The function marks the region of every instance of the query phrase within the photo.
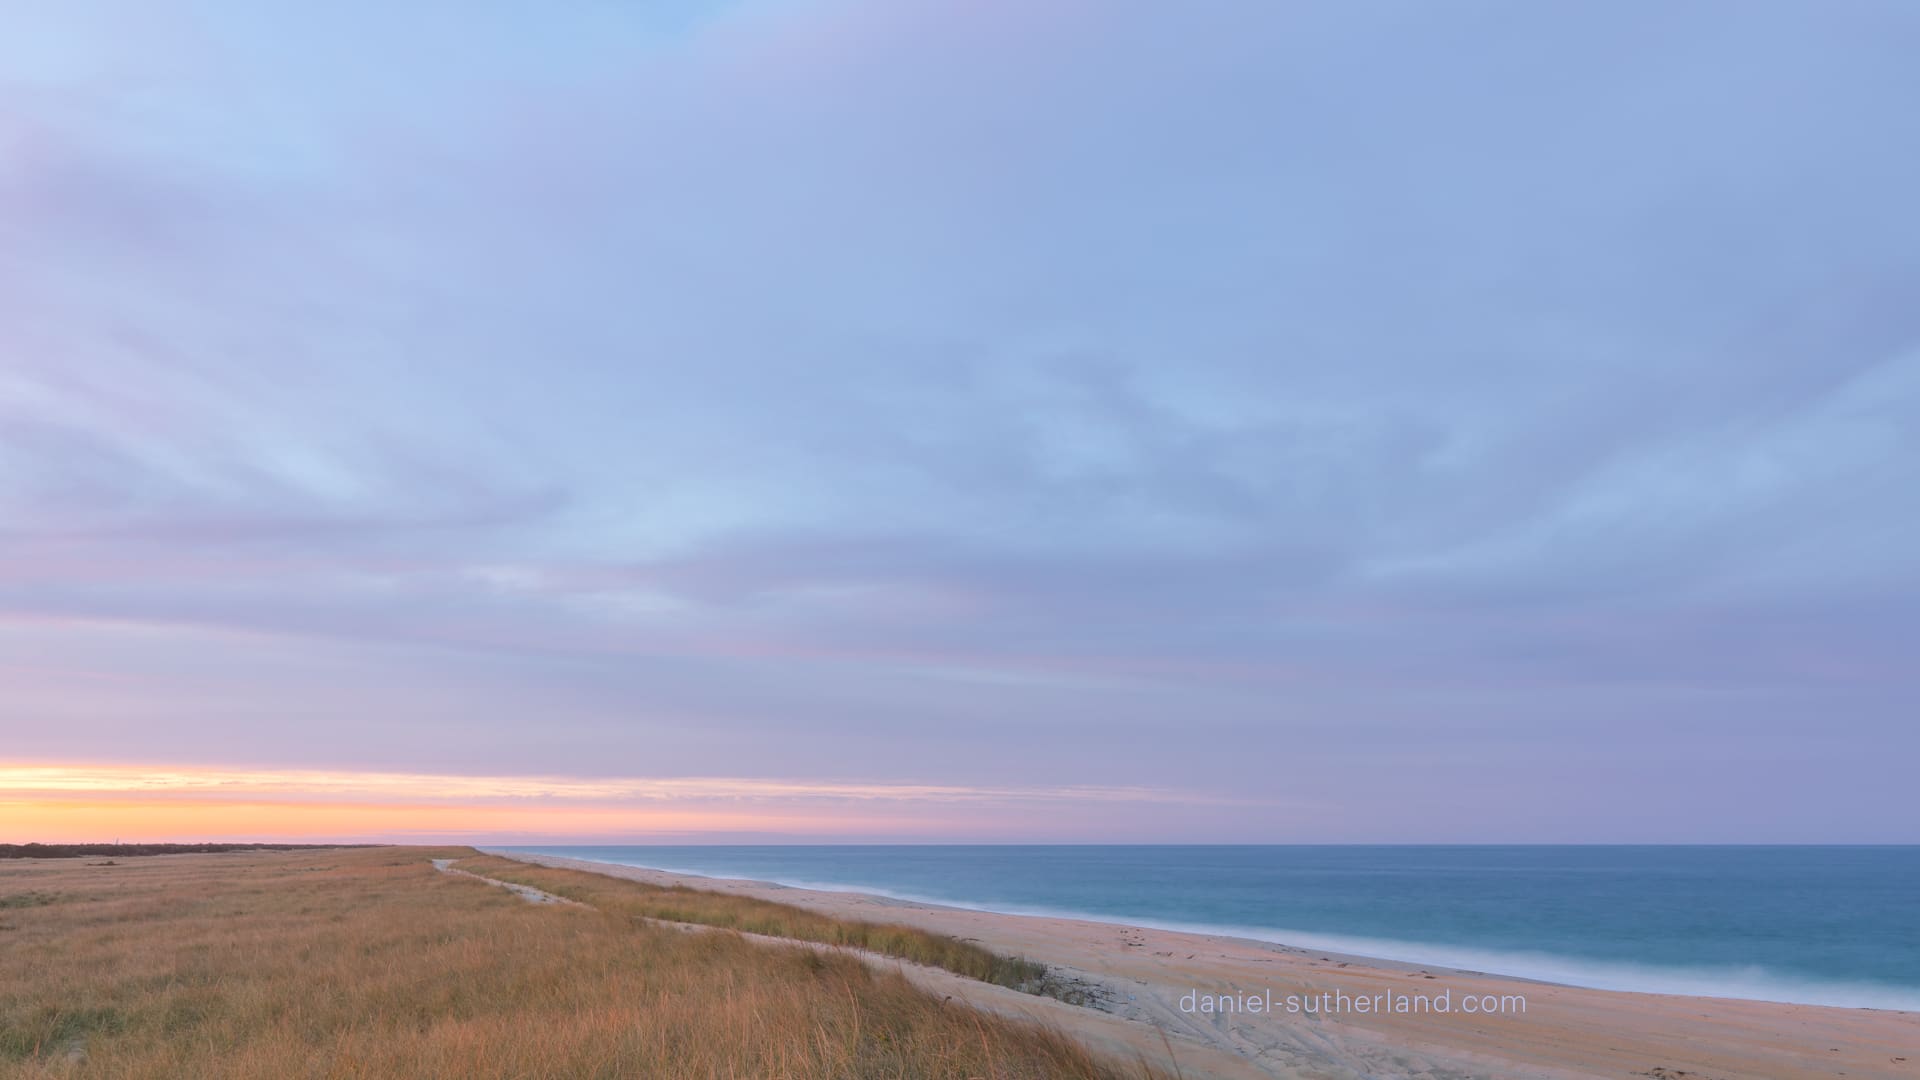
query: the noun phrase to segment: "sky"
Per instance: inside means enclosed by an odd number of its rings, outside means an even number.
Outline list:
[[[813,0],[561,5],[0,4],[0,840],[323,839],[1304,842],[1916,842],[1920,830],[1920,127],[1920,10],[1905,2],[1324,4]]]

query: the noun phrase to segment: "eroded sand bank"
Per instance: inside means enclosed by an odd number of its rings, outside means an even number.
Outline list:
[[[1452,969],[1401,964],[1230,937],[1175,932],[1077,920],[981,912],[860,894],[797,889],[764,882],[710,878],[566,858],[496,850],[498,855],[665,885],[677,884],[774,900],[838,916],[919,926],[1039,960],[1084,985],[1098,1005],[1084,1009],[984,986],[967,995],[975,1005],[1042,1018],[1112,1052],[1164,1062],[1168,1045],[1186,1076],[1324,1078],[1592,1077],[1733,1080],[1836,1077],[1920,1080],[1920,1013],[1795,1005],[1571,988]],[[1284,1001],[1288,994],[1396,1000],[1399,995],[1447,995],[1454,1012],[1373,1013],[1201,1012],[1182,1007],[1188,994]],[[1466,1014],[1463,999],[1508,998],[1524,996],[1525,1012]]]

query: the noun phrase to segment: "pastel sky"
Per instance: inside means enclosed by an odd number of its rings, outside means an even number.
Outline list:
[[[208,837],[1274,841],[1920,841],[1920,8],[1908,2],[1357,3],[743,0],[713,4],[0,3],[0,840]]]

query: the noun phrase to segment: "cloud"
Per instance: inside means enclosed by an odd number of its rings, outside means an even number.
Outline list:
[[[672,801],[684,803],[829,801],[834,802],[968,803],[1129,802],[1220,801],[1199,795],[1142,788],[1059,787],[1055,788],[979,788],[966,786],[691,777],[632,778],[436,775],[372,772],[330,772],[294,769],[241,769],[180,765],[96,766],[10,765],[0,769],[0,793],[9,796],[199,796],[256,798],[265,795],[306,800],[409,801],[513,801],[631,803]]]
[[[1678,11],[1500,6],[1442,14],[1385,6],[1199,12],[1135,5],[822,3],[524,16],[368,11],[347,7],[270,18],[227,4],[113,35],[64,12],[24,16],[0,49],[0,639],[16,648],[0,729],[44,758],[115,746],[259,763],[422,769],[447,744],[476,775],[657,752],[672,774],[830,769],[855,745],[857,773],[991,788],[1058,770],[1068,783],[1257,782],[1214,741],[1321,754],[1444,733],[1543,771],[1588,748],[1584,709],[1624,702],[1645,752],[1702,753],[1662,727],[1745,715],[1813,742],[1831,714],[1861,743],[1900,739],[1917,689],[1900,662],[1920,581],[1920,453],[1920,225],[1906,210],[1920,155],[1892,137],[1916,78],[1894,43],[1915,29],[1904,6],[1710,5]]]
[[[231,831],[236,815],[247,815],[256,834],[394,839],[430,835],[468,837],[489,832],[570,838],[643,833],[724,837],[756,832],[790,838],[850,833],[920,840],[990,830],[1010,838],[1045,838],[1064,821],[1081,830],[1096,824],[1102,806],[1156,807],[1159,813],[1183,818],[1253,803],[1167,789],[1102,787],[1009,788],[768,779],[438,775],[165,765],[111,766],[0,765],[0,807],[9,808],[7,829],[56,829],[63,835],[88,835],[84,829],[139,835],[186,826]]]

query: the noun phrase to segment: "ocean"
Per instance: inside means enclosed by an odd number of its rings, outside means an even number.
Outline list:
[[[1002,912],[1054,915],[1244,937],[1354,954],[1601,988],[1920,1011],[1920,846],[1064,846],[878,845],[874,846],[526,846],[516,850],[809,887],[854,891]]]

